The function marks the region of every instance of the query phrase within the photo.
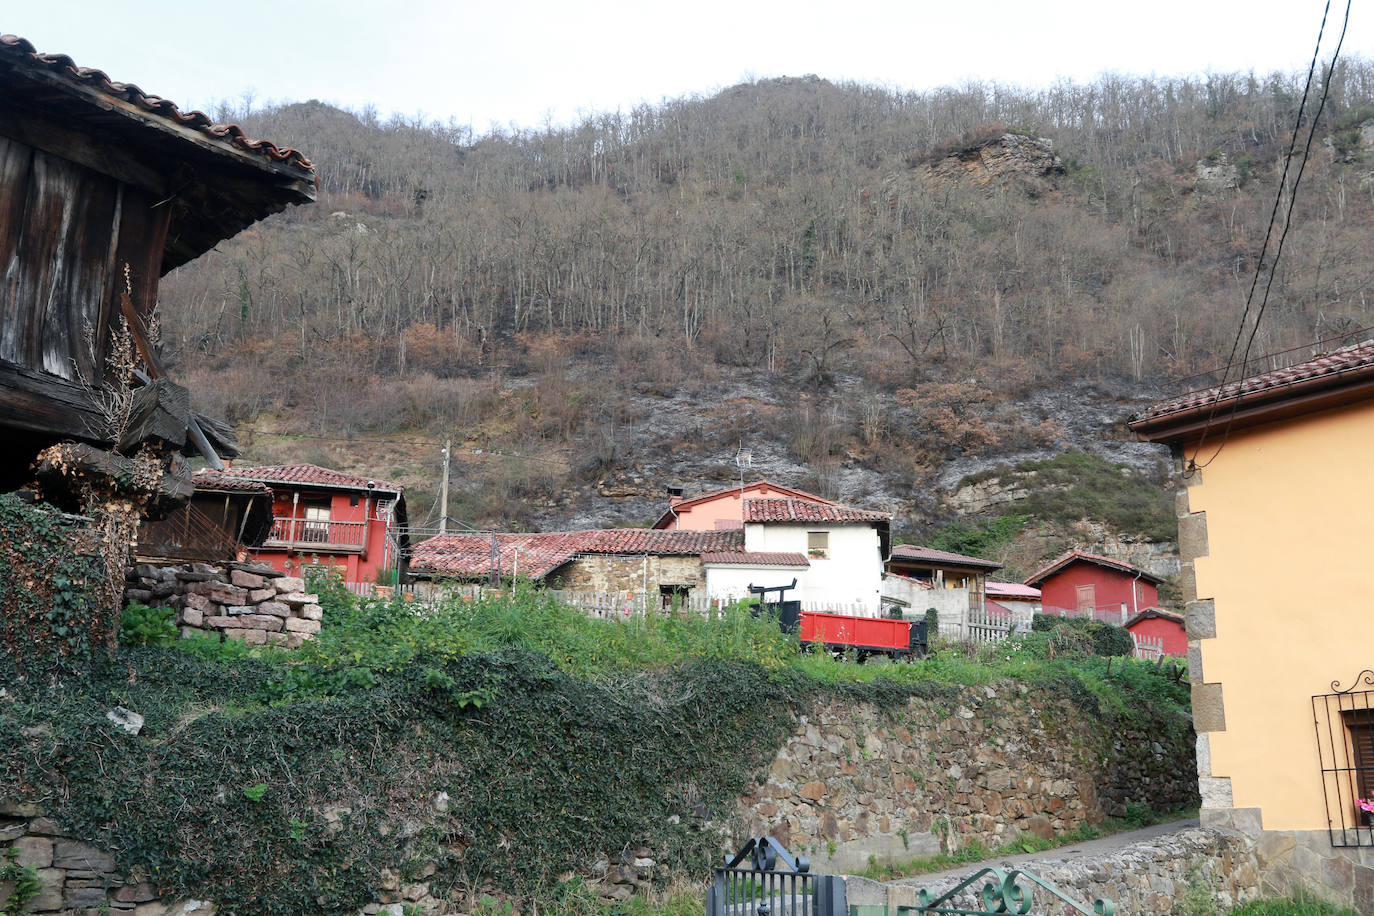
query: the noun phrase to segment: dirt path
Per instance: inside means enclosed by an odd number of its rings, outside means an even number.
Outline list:
[[[945,871],[898,879],[886,883],[912,885],[922,887],[953,883],[988,866],[1025,868],[1030,865],[1030,871],[1039,871],[1031,863],[1071,860],[1110,855],[1127,846],[1200,825],[1197,818],[1159,824],[1079,843],[1038,852],[997,857],[981,862],[967,863]]]

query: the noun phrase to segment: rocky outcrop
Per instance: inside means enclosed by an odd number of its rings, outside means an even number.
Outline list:
[[[953,151],[923,167],[923,176],[930,184],[938,186],[967,186],[976,187],[1014,183],[1052,186],[1065,171],[1062,161],[1054,152],[1052,140],[1009,132]]]

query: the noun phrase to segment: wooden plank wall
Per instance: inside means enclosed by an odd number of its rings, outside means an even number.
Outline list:
[[[72,381],[78,367],[88,380],[103,374],[104,352],[111,320],[117,315],[118,295],[124,284],[124,264],[129,263],[136,307],[145,316],[155,301],[170,208],[156,206],[147,193],[92,170],[0,135],[0,308],[0,359]],[[85,328],[95,331],[96,351],[87,346]]]

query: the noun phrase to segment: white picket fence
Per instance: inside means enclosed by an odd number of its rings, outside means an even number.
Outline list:
[[[947,640],[968,643],[997,643],[1007,638],[1014,631],[1015,621],[1012,614],[991,612],[985,608],[977,609],[969,608],[956,618],[942,612],[939,623],[939,636]]]
[[[1134,657],[1138,659],[1157,660],[1165,654],[1163,644],[1163,637],[1153,637],[1146,635],[1132,633],[1131,635],[1134,645]]]

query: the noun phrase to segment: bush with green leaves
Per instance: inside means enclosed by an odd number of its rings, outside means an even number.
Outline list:
[[[121,613],[120,642],[131,646],[167,644],[177,639],[176,613],[173,609],[162,607],[151,607],[138,602],[129,602]]]
[[[1078,647],[1088,653],[1105,657],[1128,656],[1134,653],[1134,643],[1129,632],[1123,627],[1086,617],[1064,617],[1048,614],[1036,614],[1032,621],[1032,631],[1051,634],[1052,645],[1062,652],[1071,652]]]

